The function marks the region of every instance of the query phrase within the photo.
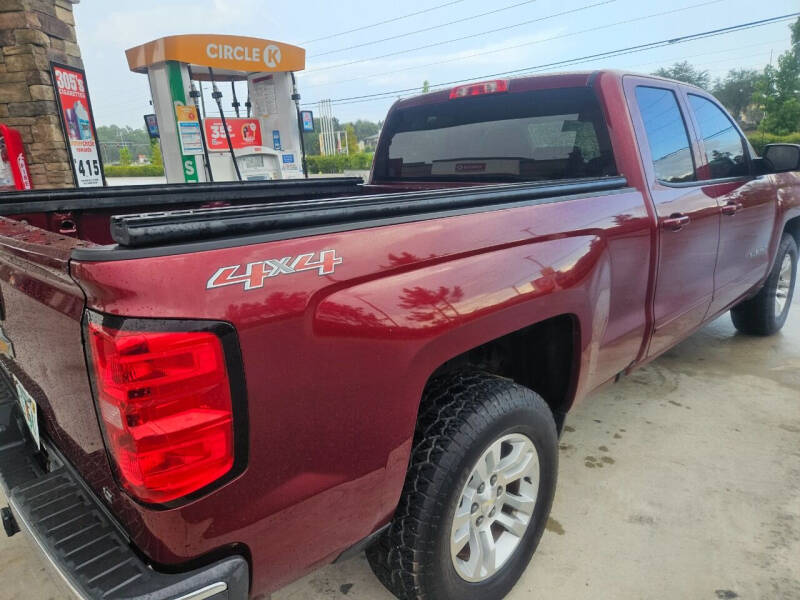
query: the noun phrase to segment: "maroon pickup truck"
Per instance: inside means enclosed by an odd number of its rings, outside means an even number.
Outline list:
[[[728,309],[738,330],[771,335],[784,325],[794,289],[800,226],[800,146],[772,145],[758,158],[732,119],[707,92],[674,81],[609,71],[486,81],[397,101],[386,118],[369,180],[331,179],[8,194],[0,197],[1,386],[0,397],[0,477],[10,506],[2,511],[7,533],[25,529],[78,598],[227,599],[261,598],[317,567],[364,549],[377,576],[399,599],[501,599],[523,572],[543,532],[556,485],[559,430],[570,407],[594,389],[651,360]]]

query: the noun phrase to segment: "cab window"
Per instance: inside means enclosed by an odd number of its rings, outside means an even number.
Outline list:
[[[730,119],[717,105],[705,98],[694,94],[688,94],[689,103],[699,128],[699,132],[704,144],[707,167],[698,171],[698,179],[702,180],[741,176],[748,174],[748,168],[743,141],[738,131]]]
[[[686,127],[674,92],[668,89],[642,86],[638,86],[636,90],[637,103],[643,121],[656,176],[659,181],[671,183],[680,183],[695,180],[695,168]]]

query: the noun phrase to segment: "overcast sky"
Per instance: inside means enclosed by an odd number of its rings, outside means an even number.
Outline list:
[[[798,11],[797,0],[678,0],[671,2],[632,0],[408,0],[402,2],[343,0],[298,0],[294,2],[258,0],[82,0],[75,7],[78,38],[84,60],[97,124],[142,126],[142,115],[151,111],[147,76],[129,72],[124,49],[167,35],[197,33],[245,35],[296,44],[307,49],[307,67],[298,79],[304,103],[345,98],[421,86],[426,79],[435,84],[539,65],[725,27]],[[622,68],[645,72],[685,59],[719,77],[732,68],[762,68],[790,46],[788,21],[627,55],[575,64],[571,69]],[[334,105],[334,114],[341,120],[382,119],[396,95],[384,98]],[[230,105],[229,88],[224,88],[226,109]]]

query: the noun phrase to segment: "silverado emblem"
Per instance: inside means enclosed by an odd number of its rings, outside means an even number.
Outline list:
[[[316,259],[316,254],[303,254],[296,257],[286,257],[279,259],[270,259],[246,264],[221,267],[209,279],[206,288],[211,289],[232,285],[243,284],[245,290],[250,290],[262,288],[266,279],[284,274],[290,274],[312,270],[316,270],[319,276],[334,274],[335,267],[343,262],[342,258],[336,256],[335,250],[325,250],[318,253],[320,258]]]

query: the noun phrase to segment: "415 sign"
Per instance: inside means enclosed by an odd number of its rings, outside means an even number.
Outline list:
[[[83,178],[87,177],[96,177],[101,175],[101,171],[99,159],[78,159],[74,160],[76,172]]]

